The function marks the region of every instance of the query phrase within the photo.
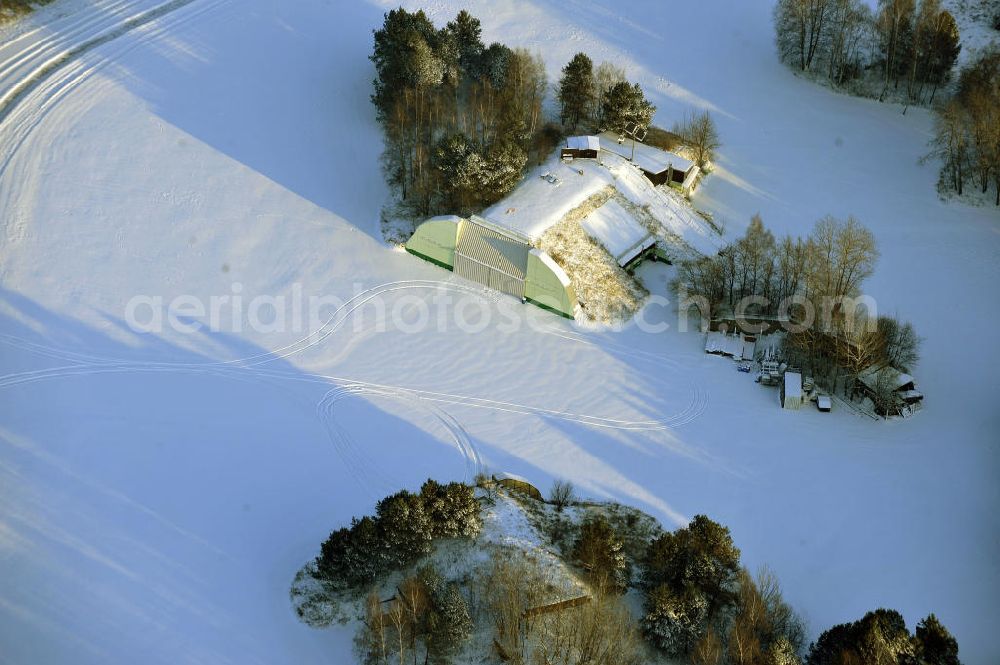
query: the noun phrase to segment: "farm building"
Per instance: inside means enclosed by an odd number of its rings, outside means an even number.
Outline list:
[[[700,172],[698,166],[688,159],[667,151],[639,142],[633,144],[632,140],[609,132],[604,132],[599,136],[601,148],[632,160],[652,183],[656,185],[667,184],[680,190],[686,194],[690,193]]]
[[[780,396],[780,402],[783,409],[799,409],[803,403],[803,396],[802,375],[798,372],[790,371],[786,371],[782,382]]]
[[[579,312],[603,322],[636,310],[644,292],[630,271],[646,257],[676,259],[716,253],[721,243],[718,233],[679,196],[653,185],[630,161],[614,153],[602,153],[602,159],[584,159],[568,164],[557,150],[505,198],[477,215],[466,218],[451,215],[431,218],[420,224],[405,246],[407,251],[467,278],[572,319]],[[583,154],[599,145],[597,137],[579,137],[567,144]]]
[[[560,156],[563,159],[597,159],[600,149],[600,139],[596,136],[576,136],[567,138],[567,145],[561,149]]]
[[[920,407],[924,396],[916,389],[914,377],[890,367],[877,368],[872,366],[858,375],[855,387],[857,391],[872,401],[880,415],[907,415]],[[880,394],[892,394],[888,403]]]
[[[419,226],[406,245],[407,251],[462,276],[569,318],[575,318],[576,296],[573,287],[565,273],[546,253],[531,247],[527,237],[477,216],[466,219],[455,216],[443,216],[430,219]]]
[[[646,253],[655,248],[656,238],[641,224],[616,200],[611,199],[581,220],[582,227],[591,237],[602,245],[615,259],[618,264],[624,268],[629,266],[638,260]]]

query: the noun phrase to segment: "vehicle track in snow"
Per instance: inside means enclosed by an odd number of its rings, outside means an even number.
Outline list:
[[[415,406],[428,413],[445,429],[452,443],[465,460],[466,468],[465,480],[470,483],[483,469],[482,459],[468,432],[454,417],[433,403],[428,403],[403,389],[359,383],[344,383],[328,391],[317,405],[317,414],[327,430],[328,436],[356,479],[369,491],[373,490],[373,476],[377,475],[385,487],[399,487],[399,479],[387,476],[382,470],[384,466],[370,456],[363,446],[359,446],[342,425],[336,414],[337,405],[345,400],[353,398],[388,398],[411,406]]]
[[[421,289],[449,290],[479,296],[479,289],[463,285],[427,280],[404,280],[383,284],[360,292],[340,306],[316,332],[274,351],[232,360],[197,363],[138,361],[89,355],[50,347],[7,335],[0,335],[0,343],[16,346],[24,350],[71,362],[71,365],[17,373],[0,377],[0,389],[37,381],[54,379],[64,376],[80,376],[88,373],[157,372],[191,372],[234,369],[262,376],[290,378],[313,377],[317,380],[353,385],[362,385],[374,389],[415,396],[422,400],[558,419],[601,428],[640,431],[666,430],[688,424],[703,414],[709,403],[708,392],[699,384],[693,386],[691,400],[681,411],[661,419],[639,420],[617,419],[461,394],[439,392],[362,382],[352,378],[310,374],[300,375],[280,370],[268,371],[263,366],[272,361],[288,358],[320,344],[334,334],[367,302],[382,295],[400,290]],[[676,361],[651,352],[628,350],[621,345],[614,345],[616,353],[646,361],[653,360],[676,365]],[[603,348],[603,346],[576,334],[551,329],[542,331],[573,342]]]
[[[171,0],[152,5],[135,2],[101,3],[105,11],[83,15],[63,29],[19,50],[15,47],[0,66],[0,104],[0,177],[5,173],[15,155],[46,115],[67,95],[103,68],[114,62],[116,58],[212,11],[232,0]],[[114,48],[95,61],[88,64],[80,57],[99,47],[115,42],[122,36],[142,32],[134,39],[118,41]],[[171,16],[178,10],[190,5],[197,5],[180,17]],[[19,39],[40,32],[33,31],[11,41],[16,45]]]

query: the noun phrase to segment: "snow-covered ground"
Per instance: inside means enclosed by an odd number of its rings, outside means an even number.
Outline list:
[[[814,633],[880,605],[900,608],[911,625],[932,610],[957,635],[965,663],[984,665],[1000,660],[994,629],[1000,595],[997,379],[1000,350],[988,340],[1000,317],[1000,217],[995,210],[942,203],[935,195],[936,165],[919,165],[932,126],[928,112],[848,98],[796,78],[773,57],[769,2],[635,3],[436,0],[426,6],[439,25],[465,6],[484,20],[485,38],[542,51],[552,78],[577,50],[618,63],[648,91],[665,126],[691,108],[713,111],[725,144],[714,171],[693,199],[736,235],[757,210],[772,230],[804,234],[823,214],[858,215],[878,236],[883,258],[869,287],[883,309],[912,320],[926,341],[916,376],[927,401],[922,414],[905,422],[876,423],[847,413],[781,412],[775,391],[755,385],[727,361],[705,355],[699,334],[678,334],[670,308],[653,306],[646,319],[670,322],[670,332],[584,332],[553,316],[485,291],[381,243],[378,216],[386,195],[378,167],[379,134],[369,105],[371,30],[394,2],[334,4],[325,0],[191,0],[117,38],[48,62],[159,1],[60,0],[31,19],[37,22],[69,5],[76,13],[0,46],[0,95],[19,87],[17,104],[0,111],[0,368],[0,635],[5,663],[344,663],[350,658],[350,630],[313,631],[296,621],[287,595],[291,578],[329,532],[399,485],[415,488],[427,477],[468,478],[482,467],[518,473],[544,488],[555,477],[568,477],[586,494],[634,503],[673,526],[700,512],[729,525],[748,565],[771,564]],[[206,302],[228,295],[217,330],[137,334],[126,325],[126,308],[135,295]],[[251,309],[252,297],[330,296],[312,337],[307,323],[277,331],[229,325],[234,296],[267,323],[278,301]],[[665,295],[668,269],[654,264],[639,270],[651,292]],[[454,324],[456,314],[472,322],[491,317],[476,333]],[[429,310],[431,327],[414,325]]]

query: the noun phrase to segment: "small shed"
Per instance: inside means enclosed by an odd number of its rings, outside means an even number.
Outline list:
[[[654,185],[666,184],[689,194],[694,186],[700,172],[699,167],[690,160],[678,155],[647,144],[627,139],[605,131],[599,138],[605,149],[631,160]]]
[[[832,400],[831,396],[827,395],[819,395],[816,401],[817,409],[822,412],[830,412],[832,409]]]
[[[561,149],[561,158],[566,159],[574,159],[578,158],[597,159],[600,149],[600,141],[598,136],[575,136],[567,138],[567,145]]]
[[[782,383],[780,397],[782,408],[787,409],[799,409],[803,402],[802,375],[798,372],[790,371],[786,371]]]
[[[532,484],[524,478],[510,473],[500,473],[493,476],[493,480],[500,486],[521,493],[539,501],[544,500],[541,492]]]

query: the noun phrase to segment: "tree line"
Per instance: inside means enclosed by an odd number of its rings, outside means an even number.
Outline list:
[[[412,13],[401,8],[385,13],[383,26],[374,31],[374,48],[371,58],[376,70],[372,100],[385,137],[384,169],[389,183],[397,187],[403,202],[416,214],[427,215],[442,210],[453,211],[490,203],[509,192],[518,183],[531,150],[539,150],[544,131],[542,106],[548,84],[541,56],[496,42],[486,46],[481,39],[481,22],[464,10],[444,27],[438,30],[422,10]]]
[[[993,185],[995,205],[1000,206],[1000,50],[995,48],[985,52],[961,71],[954,95],[935,109],[935,129],[931,155],[940,158],[942,165],[939,187],[962,195],[969,181],[985,195]]]
[[[571,505],[584,515],[558,523],[568,528],[568,546],[556,545],[566,563],[587,583],[586,590],[562,586],[543,557],[511,545],[492,546],[478,567],[466,572],[444,571],[425,558],[435,538],[472,538],[482,526],[478,502],[495,500],[499,489],[483,476],[477,480],[483,493],[478,500],[469,485],[428,481],[417,495],[402,491],[379,502],[373,519],[375,545],[355,551],[350,564],[343,563],[345,533],[362,539],[360,520],[330,536],[318,561],[323,579],[354,598],[363,597],[362,624],[354,642],[365,665],[447,665],[460,655],[466,658],[473,633],[487,633],[495,656],[514,665],[534,663],[637,665],[651,661],[653,653],[696,665],[825,665],[888,663],[895,665],[959,665],[957,641],[933,614],[920,621],[911,635],[900,613],[879,608],[860,620],[831,627],[806,649],[806,632],[802,620],[784,599],[778,580],[766,567],[753,576],[743,565],[729,529],[701,514],[674,532],[639,527],[636,513],[582,509],[567,482],[555,488],[549,502],[558,517]],[[374,585],[392,578],[395,593],[383,600]],[[641,595],[641,609],[633,610],[624,600],[632,588]],[[373,558],[381,562],[375,574],[361,560]],[[542,501],[523,495],[517,501]]]
[[[960,50],[959,31],[953,15],[941,7],[941,0],[878,0],[875,10],[864,0],[778,0],[774,10],[774,23],[777,48],[782,60],[799,71],[819,74],[835,86],[854,85],[857,90],[883,98],[892,91],[915,103],[933,102],[938,89],[948,81]]]
[[[371,99],[384,136],[383,171],[409,213],[420,216],[443,213],[468,213],[487,206],[504,197],[518,184],[530,160],[543,161],[557,146],[567,131],[606,129],[621,132],[630,122],[649,128],[656,108],[647,100],[639,84],[628,82],[622,69],[608,62],[595,67],[588,55],[578,52],[565,67],[555,88],[560,114],[559,123],[545,117],[544,106],[549,87],[545,64],[539,54],[498,43],[484,44],[480,20],[464,10],[439,30],[422,10],[413,13],[399,7],[386,13],[381,27],[373,31],[374,45],[370,58],[376,71]],[[681,127],[692,129],[685,137],[697,146],[698,161],[705,163],[719,144],[711,116],[703,113]]]
[[[657,146],[670,151],[679,143],[684,143],[692,152],[695,161],[702,170],[713,158],[721,144],[714,120],[708,112],[694,113],[673,125],[671,134],[653,127],[652,120],[657,108],[646,99],[641,86],[626,79],[624,70],[606,61],[595,68],[592,60],[585,53],[579,53],[563,68],[557,91],[561,123],[571,131],[609,131],[624,135],[627,130],[638,127],[641,133],[651,129],[648,139],[658,136]]]

